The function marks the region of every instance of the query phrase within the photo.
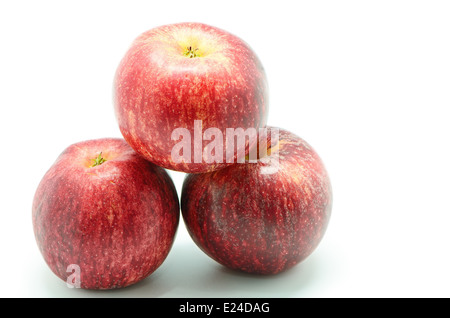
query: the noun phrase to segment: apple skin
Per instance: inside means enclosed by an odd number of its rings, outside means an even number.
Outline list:
[[[275,274],[293,267],[311,254],[323,237],[330,219],[332,203],[332,191],[329,177],[321,160],[315,151],[304,140],[285,130],[280,129],[279,142],[270,149],[272,155],[254,163],[236,164],[211,173],[187,175],[183,184],[181,204],[183,218],[189,233],[195,242],[207,255],[228,268],[256,274]],[[277,165],[277,170],[269,175],[263,171],[269,165]]]
[[[194,162],[194,150],[192,148],[190,162],[175,162],[171,156],[171,150],[180,140],[171,140],[172,132],[177,128],[187,128],[193,137],[194,131],[194,120],[202,120],[203,131],[209,128],[217,128],[221,131],[225,141],[226,128],[260,128],[266,125],[268,110],[268,95],[267,80],[262,64],[249,46],[239,38],[223,30],[200,23],[180,23],[157,27],[142,34],[134,41],[117,68],[114,83],[114,95],[115,111],[121,133],[133,149],[150,161],[165,168],[190,173],[209,172],[227,166],[225,149],[223,162],[206,163],[205,157],[199,162]],[[189,46],[200,56],[192,58],[185,55]],[[210,141],[203,140],[201,152]],[[247,141],[246,150],[254,146]],[[234,161],[236,163],[238,151],[236,149]]]
[[[81,272],[81,288],[90,289],[108,289],[125,287],[144,279],[160,266],[168,254],[172,246],[179,222],[179,201],[173,182],[165,170],[147,161],[132,150],[123,139],[112,139],[107,138],[82,142],[69,146],[58,158],[42,179],[38,187],[33,201],[32,216],[34,231],[37,244],[47,264],[56,275],[65,281],[71,273],[65,272],[70,264],[79,265]],[[89,167],[100,152],[107,161],[94,167]]]

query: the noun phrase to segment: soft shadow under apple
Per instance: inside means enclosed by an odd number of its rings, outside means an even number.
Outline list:
[[[319,257],[313,253],[308,259],[287,271],[274,275],[255,275],[232,270],[218,264],[207,256],[192,242],[182,240],[175,243],[168,257],[161,267],[144,280],[126,288],[102,291],[75,289],[68,288],[65,283],[43,266],[39,268],[38,279],[37,283],[45,287],[50,295],[57,297],[131,297],[135,298],[140,297],[203,297],[207,298],[214,297],[267,297],[271,298],[282,297],[297,297],[302,294],[302,290],[306,290],[310,288],[320,268],[318,265]]]
[[[254,275],[228,269],[215,262],[198,249],[192,242],[182,242],[176,244],[165,263],[155,274],[148,278],[149,282],[139,289],[143,297],[292,297],[299,294],[311,284],[320,268],[317,264],[318,257],[311,255],[308,259],[291,269],[276,275]]]

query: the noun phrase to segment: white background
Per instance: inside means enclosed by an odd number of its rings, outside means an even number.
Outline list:
[[[1,1],[0,6],[0,129],[1,134],[0,221],[0,297],[370,297],[450,297],[450,210],[449,206],[450,150],[450,2],[444,1],[198,1]],[[269,124],[290,130],[308,141],[321,156],[329,172],[334,190],[334,206],[329,228],[321,244],[307,260],[291,270],[276,276],[260,277],[229,271],[208,258],[193,244],[181,222],[174,246],[164,264],[143,282],[121,290],[102,292],[69,289],[47,268],[35,244],[31,220],[31,203],[38,183],[59,154],[70,144],[87,139],[121,136],[114,115],[112,103],[112,81],[116,67],[130,44],[140,33],[156,26],[183,21],[203,22],[228,30],[245,40],[259,56],[265,66],[270,86],[270,103]],[[185,174],[171,172],[179,193]]]

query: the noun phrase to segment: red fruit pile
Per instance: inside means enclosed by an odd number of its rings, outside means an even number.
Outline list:
[[[272,274],[288,269],[306,258],[317,246],[325,233],[331,212],[332,198],[330,181],[319,156],[304,140],[285,130],[266,126],[268,107],[267,80],[261,63],[250,47],[238,37],[217,28],[198,23],[181,23],[154,28],[142,34],[134,41],[117,69],[114,85],[115,112],[124,139],[103,139],[80,142],[67,148],[44,176],[36,192],[33,204],[33,225],[37,244],[50,269],[70,286],[92,289],[107,289],[125,287],[144,279],[163,263],[173,243],[179,221],[179,200],[173,183],[164,168],[189,173],[184,182],[181,197],[181,208],[185,224],[194,242],[208,255],[226,267],[251,273]]]

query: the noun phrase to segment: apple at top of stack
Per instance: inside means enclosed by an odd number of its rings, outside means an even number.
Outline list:
[[[268,110],[268,91],[266,75],[260,61],[249,45],[239,38],[223,30],[200,23],[180,23],[154,28],[144,33],[135,40],[123,58],[117,69],[114,84],[114,94],[115,110],[121,132],[132,148],[148,160],[164,168],[191,173],[208,172],[224,167],[239,159],[237,155],[247,151],[255,145],[247,139],[244,144],[237,143],[231,147],[226,144],[227,129],[257,129],[266,125]],[[213,161],[207,145],[215,140],[220,143],[211,153],[215,156]],[[182,141],[188,145],[179,151],[175,146]]]

